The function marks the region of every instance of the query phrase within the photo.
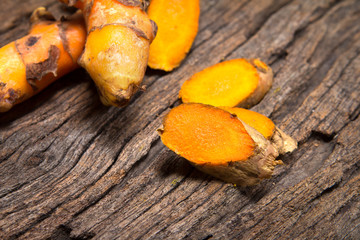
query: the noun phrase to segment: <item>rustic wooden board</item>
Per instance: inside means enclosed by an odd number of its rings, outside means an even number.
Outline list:
[[[103,107],[99,100],[94,85],[84,70],[77,70],[53,84],[43,92],[8,112],[0,115],[0,239],[9,239],[251,239],[360,239],[360,231],[360,1],[356,0],[300,0],[296,1],[284,0],[201,0],[200,30],[191,51],[181,67],[170,73],[148,70],[144,80],[147,90],[136,95],[128,106],[122,109]],[[272,118],[279,127],[299,141],[299,147],[295,152],[280,157],[286,165],[277,167],[274,177],[255,187],[241,188],[226,184],[199,172],[164,146],[155,131],[160,126],[162,117],[174,106],[181,102],[176,98],[181,84],[195,72],[223,60],[238,57],[258,57],[271,65],[275,73],[275,82],[269,94],[254,109]],[[48,6],[58,17],[67,10],[54,0],[1,0],[0,5],[0,46],[25,35],[29,26],[27,20],[32,10],[41,5]]]

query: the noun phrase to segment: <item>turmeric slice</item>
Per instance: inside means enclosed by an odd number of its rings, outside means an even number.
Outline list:
[[[79,61],[80,65],[86,69],[97,86],[101,101],[105,105],[113,105],[119,107],[126,105],[134,94],[139,89],[146,70],[149,53],[149,46],[155,36],[157,28],[155,23],[149,19],[145,11],[148,5],[149,0],[59,0],[69,5],[77,7],[83,11],[87,26],[88,36],[86,42],[85,49]]]
[[[273,73],[270,67],[258,59],[249,60],[243,59],[235,59],[222,62],[205,69],[195,74],[182,85],[179,96],[185,104],[191,102],[202,103],[217,106],[240,107],[249,108],[257,104],[265,95],[272,86],[273,78]]]
[[[272,120],[261,114],[253,111],[242,108],[232,107],[221,107],[221,109],[227,111],[236,116],[242,121],[262,134],[265,138],[269,140],[277,150],[279,154],[283,154],[294,151],[297,147],[297,142],[292,138],[277,127],[275,125]]]
[[[68,20],[55,21],[54,17],[42,7],[35,10],[31,17],[32,26],[28,35],[22,38],[8,44],[0,49],[0,112],[4,112],[9,110],[15,105],[24,101],[42,90],[51,83],[62,76],[79,67],[77,60],[81,53],[85,43],[86,32],[85,25],[82,18],[81,13],[77,13]]]
[[[151,0],[148,11],[149,17],[157,23],[158,27],[158,31],[157,36],[153,43],[150,46],[150,54],[148,63],[149,67],[166,71],[170,71],[179,66],[188,53],[197,34],[200,10],[200,5],[199,0]]]
[[[235,116],[224,110],[208,105],[196,103],[182,104],[172,109],[165,117],[163,123],[163,128],[158,130],[162,141],[166,146],[177,154],[185,158],[192,164],[200,170],[224,181],[243,186],[249,186],[259,183],[262,179],[271,177],[275,166],[283,163],[279,160],[276,160],[278,153],[275,147],[261,134],[251,127],[242,122]]]

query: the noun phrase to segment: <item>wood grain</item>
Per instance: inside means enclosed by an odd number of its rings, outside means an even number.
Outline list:
[[[202,0],[199,33],[188,56],[179,68],[170,73],[148,69],[144,81],[147,91],[137,93],[129,105],[122,109],[103,107],[99,100],[93,83],[84,70],[78,70],[64,77],[33,98],[0,115],[0,239],[7,239],[360,239],[360,233],[360,79],[360,1],[354,0],[294,0],[221,0]],[[183,159],[175,155],[162,144],[155,130],[160,126],[163,116],[174,106],[179,105],[178,92],[182,83],[194,73],[223,60],[240,57],[258,57],[271,65],[275,73],[275,82],[270,92],[254,109],[272,118],[279,127],[299,141],[299,147],[295,152],[280,157],[286,164],[277,168],[273,177],[255,187],[241,188],[219,181],[196,170]],[[47,6],[58,16],[69,13],[61,4],[50,0],[13,1],[3,0],[0,4],[0,46],[25,35],[29,26],[27,22],[31,11],[41,5]]]

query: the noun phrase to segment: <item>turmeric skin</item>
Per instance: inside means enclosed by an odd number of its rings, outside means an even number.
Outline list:
[[[177,154],[185,158],[196,167],[200,170],[213,176],[228,182],[242,186],[249,186],[259,183],[262,179],[271,177],[275,166],[283,162],[276,160],[278,152],[271,142],[253,128],[240,121],[237,117],[219,108],[208,105],[196,103],[182,104],[172,109],[165,117],[163,123],[163,128],[158,130],[162,141],[165,145]]]
[[[242,108],[232,107],[221,107],[221,109],[225,110],[238,117],[242,121],[259,132],[267,139],[270,141],[280,154],[285,154],[285,153],[294,151],[297,147],[297,142],[292,138],[277,127],[275,125],[272,120],[261,114],[253,111]]]
[[[147,66],[150,44],[154,38],[157,30],[155,23],[149,19],[145,11],[148,5],[149,0],[59,0],[69,5],[77,7],[83,11],[84,17],[86,22],[88,35],[86,42],[85,49],[78,63],[86,69],[95,83],[99,92],[100,98],[104,105],[112,105],[120,107],[126,105],[130,99],[140,87]]]
[[[86,32],[84,23],[80,14],[78,13],[73,16],[69,20],[55,21],[51,14],[42,7],[35,10],[31,17],[32,26],[28,35],[11,43],[8,44],[0,49],[0,112],[4,112],[9,110],[15,105],[24,101],[39,92],[51,83],[62,76],[79,67],[77,60],[80,55],[85,43]]]
[[[193,75],[189,80],[185,81],[180,90],[179,96],[184,103],[194,102],[208,104],[214,106],[242,107],[249,108],[261,101],[272,85],[273,79],[273,73],[270,67],[258,59],[249,60],[245,59],[235,59],[222,62],[205,69]]]
[[[159,29],[155,40],[150,46],[150,52],[148,64],[150,68],[170,71],[179,66],[190,49],[197,34],[200,10],[200,5],[199,0],[151,0],[148,11],[149,17],[157,23]]]

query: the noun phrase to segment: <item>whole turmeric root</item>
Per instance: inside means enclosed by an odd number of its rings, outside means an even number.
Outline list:
[[[150,47],[150,52],[148,65],[154,69],[160,69],[166,71],[170,71],[179,66],[188,53],[197,34],[200,11],[200,5],[199,0],[151,0],[148,12],[150,18],[156,22],[159,28],[156,38]]]
[[[42,7],[35,10],[31,17],[32,26],[29,34],[24,37],[6,45],[0,49],[0,112],[4,112],[9,110],[15,105],[29,98],[39,92],[51,83],[62,76],[79,67],[77,60],[81,53],[85,43],[86,33],[85,25],[79,12],[67,20],[55,21],[54,17]]]
[[[225,61],[205,69],[195,74],[188,80],[184,82],[180,91],[179,96],[185,104],[186,103],[193,102],[207,104],[214,106],[242,107],[249,108],[261,101],[272,85],[273,79],[273,73],[270,67],[258,59],[249,60],[245,59],[232,59],[234,60]]]
[[[278,152],[271,142],[253,128],[240,121],[237,117],[224,110],[208,105],[196,103],[189,103],[180,105],[172,109],[165,117],[163,123],[163,128],[158,130],[162,141],[165,145],[176,153],[185,158],[196,167],[200,170],[213,176],[228,182],[243,186],[249,186],[259,183],[262,179],[271,177],[275,166],[283,162],[276,159]]]
[[[283,154],[294,151],[297,147],[297,142],[292,138],[277,127],[275,125],[272,120],[261,114],[247,109],[234,107],[221,107],[221,109],[227,111],[236,116],[242,121],[262,134],[265,138],[269,140],[277,150],[279,154]]]
[[[126,105],[129,101],[131,97],[140,87],[147,65],[149,53],[149,47],[156,34],[157,28],[155,23],[149,19],[145,11],[148,5],[149,0],[59,0],[69,5],[77,7],[83,11],[87,27],[88,36],[86,42],[85,49],[78,63],[86,69],[97,86],[100,98],[104,105],[112,105],[120,107]]]

